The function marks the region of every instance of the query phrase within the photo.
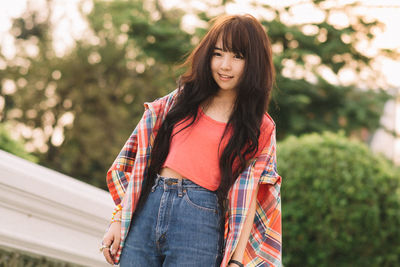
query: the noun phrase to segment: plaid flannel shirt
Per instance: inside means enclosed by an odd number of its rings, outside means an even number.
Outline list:
[[[281,211],[280,194],[281,176],[277,174],[276,153],[275,123],[266,112],[266,116],[270,119],[271,127],[270,139],[258,157],[252,160],[248,167],[242,172],[228,193],[229,207],[225,217],[224,248],[224,254],[221,267],[226,267],[239,241],[239,235],[243,227],[246,215],[249,210],[251,201],[255,194],[257,187],[259,187],[257,198],[256,212],[253,225],[243,258],[243,265],[248,266],[281,266]],[[119,248],[114,258],[114,263],[118,264],[134,211],[139,199],[143,180],[146,175],[153,143],[156,134],[176,98],[177,89],[169,94],[151,103],[144,103],[145,111],[142,118],[127,141],[116,159],[107,173],[107,184],[111,195],[116,205],[122,205],[121,228],[121,239]]]

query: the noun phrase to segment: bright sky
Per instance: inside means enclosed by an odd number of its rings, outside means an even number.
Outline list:
[[[400,0],[365,0],[361,1],[349,0],[336,0],[325,4],[332,9],[338,6],[356,2],[362,3],[360,7],[351,11],[357,14],[361,14],[368,18],[377,19],[385,24],[385,30],[377,33],[377,37],[371,46],[365,43],[360,43],[357,47],[371,56],[375,56],[377,48],[396,49],[400,52],[400,36],[398,28],[400,24]],[[57,54],[61,56],[74,42],[74,38],[79,39],[83,34],[87,26],[77,10],[77,3],[84,2],[84,11],[89,12],[92,6],[91,0],[52,0],[55,2],[52,19],[56,24],[54,35],[55,42],[54,47]],[[15,55],[12,36],[7,33],[11,26],[10,18],[19,16],[27,6],[27,0],[15,0],[11,1],[5,1],[1,4],[0,15],[0,41],[3,47],[2,53],[11,58]],[[292,13],[280,18],[288,23],[297,23],[323,20],[322,13],[306,0],[273,0],[267,2],[271,5],[280,8],[296,5]],[[209,9],[210,4],[215,4],[215,0],[192,0],[188,1],[174,0],[163,0],[162,2],[165,8],[179,6],[189,11],[182,24],[189,31],[199,22],[189,12],[193,9],[210,11],[219,14],[222,10],[218,8]],[[386,85],[388,87],[400,88],[400,62],[385,58],[377,58],[373,68],[382,70],[385,82],[377,81],[380,86]],[[237,0],[226,5],[226,13],[249,13],[258,18],[262,17],[273,18],[274,14],[252,8],[249,2],[263,2],[251,0]],[[353,16],[349,14],[338,12],[329,19],[339,27],[346,25]],[[354,74],[350,68],[341,74],[341,83],[351,82],[354,78]],[[46,0],[28,1],[32,5],[40,7]],[[335,82],[333,77],[330,82]],[[0,69],[3,65],[0,61]],[[325,75],[329,78],[329,73]]]

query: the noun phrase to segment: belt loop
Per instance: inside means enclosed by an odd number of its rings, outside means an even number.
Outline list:
[[[183,179],[178,179],[178,196],[181,197],[183,196],[182,189],[182,183]]]
[[[156,186],[157,188],[158,182],[159,181],[161,176],[158,174],[157,175],[157,179],[156,177],[155,183],[151,189],[152,193],[153,191],[154,193]]]

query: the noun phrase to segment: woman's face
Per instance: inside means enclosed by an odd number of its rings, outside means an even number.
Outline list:
[[[235,54],[232,52],[224,51],[222,50],[223,46],[222,39],[223,38],[219,37],[214,49],[213,54],[211,61],[211,69],[212,75],[215,81],[219,85],[220,90],[233,91],[238,84],[243,72],[245,64],[245,60],[242,55]]]

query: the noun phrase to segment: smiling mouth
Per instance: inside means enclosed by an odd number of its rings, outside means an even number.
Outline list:
[[[224,79],[229,79],[234,77],[232,76],[225,75],[218,73],[218,74],[219,76]]]

